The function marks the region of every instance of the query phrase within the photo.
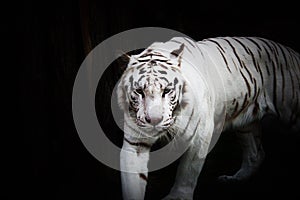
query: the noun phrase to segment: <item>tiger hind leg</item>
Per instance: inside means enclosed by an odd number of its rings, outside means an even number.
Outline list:
[[[241,129],[237,131],[237,137],[240,144],[242,148],[243,153],[242,156],[242,162],[241,167],[233,176],[225,175],[219,177],[219,181],[224,182],[239,182],[247,180],[254,174],[257,172],[260,166],[264,159],[265,154],[262,146],[261,139],[261,128],[259,124],[260,123],[256,123],[244,129]]]
[[[295,121],[291,128],[291,132],[294,133],[300,133],[300,113],[299,116]]]

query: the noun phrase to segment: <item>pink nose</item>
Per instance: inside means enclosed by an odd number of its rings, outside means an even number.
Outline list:
[[[145,117],[146,122],[150,123],[149,124],[153,125],[153,126],[158,124],[162,121],[162,117],[153,117],[151,118],[148,116]]]

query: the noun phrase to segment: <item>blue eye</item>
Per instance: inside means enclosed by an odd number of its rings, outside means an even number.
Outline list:
[[[163,92],[162,97],[163,97],[167,94],[171,92],[171,89],[165,88]]]
[[[144,93],[142,89],[136,89],[135,92],[136,94],[141,95],[144,99]]]

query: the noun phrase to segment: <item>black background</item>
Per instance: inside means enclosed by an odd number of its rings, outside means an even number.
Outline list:
[[[121,199],[120,173],[104,166],[89,154],[79,139],[74,126],[71,107],[72,86],[78,69],[88,52],[99,43],[113,35],[132,28],[151,26],[170,28],[182,32],[196,40],[219,36],[257,36],[271,39],[300,51],[299,11],[297,5],[286,1],[268,3],[249,1],[200,1],[194,2],[180,1],[176,2],[132,1],[69,1],[47,1],[35,2],[27,1],[22,3],[22,14],[15,25],[18,31],[18,35],[24,37],[24,48],[22,55],[24,64],[21,70],[19,93],[22,113],[22,129],[25,134],[24,141],[26,148],[29,152],[24,159],[26,166],[22,171],[27,177],[20,182],[21,193],[42,199],[80,198],[85,199]],[[264,195],[272,196],[283,195],[288,199],[299,194],[299,148],[300,142],[299,135],[287,133],[277,120],[265,119],[263,127],[266,158],[259,173],[246,183],[226,185],[217,183],[216,177],[225,173],[232,174],[239,168],[241,152],[239,146],[234,143],[236,137],[231,132],[225,133],[209,156],[202,172],[195,193],[195,199],[218,197],[236,199],[248,197],[260,198]],[[116,61],[106,72],[106,76],[101,79],[101,87],[98,88],[97,99],[98,118],[106,133],[117,144],[121,143],[122,133],[115,125],[109,111],[110,91],[120,76],[124,67],[122,61]],[[177,162],[157,172],[150,173],[146,199],[159,199],[168,193],[174,179]]]

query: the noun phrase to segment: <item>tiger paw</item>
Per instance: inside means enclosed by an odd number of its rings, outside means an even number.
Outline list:
[[[161,200],[191,200],[189,199],[180,197],[176,197],[167,196]]]
[[[218,177],[218,182],[223,183],[237,183],[242,181],[238,178],[234,176],[224,175]]]
[[[181,196],[173,195],[168,194],[170,195],[168,195],[161,200],[192,200],[193,198]]]

